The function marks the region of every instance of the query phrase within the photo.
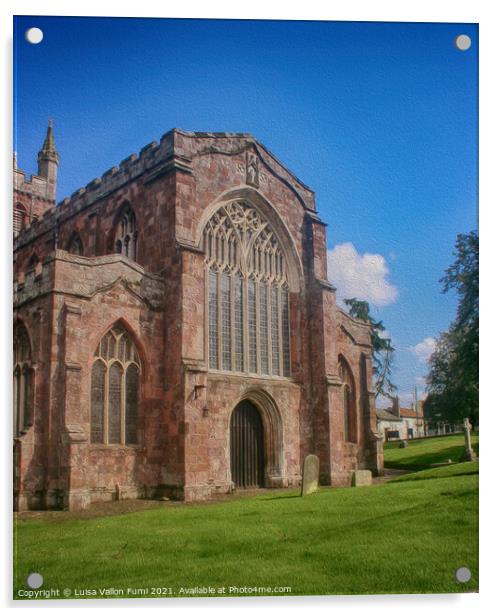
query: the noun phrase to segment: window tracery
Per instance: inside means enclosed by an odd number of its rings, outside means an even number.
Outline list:
[[[222,206],[211,217],[204,230],[204,248],[207,271],[208,333],[208,356],[210,369],[279,376],[290,376],[289,313],[289,288],[285,256],[278,240],[269,223],[256,208],[246,201],[233,201]]]
[[[19,436],[27,430],[33,423],[32,411],[33,407],[32,392],[33,374],[31,350],[31,346],[28,334],[25,326],[19,323],[14,327],[14,367],[13,371],[14,379],[13,387],[14,403],[14,432],[15,436]]]
[[[140,363],[137,350],[129,334],[122,325],[117,324],[103,336],[94,354],[91,378],[91,435],[90,439],[92,443],[113,444],[136,444],[138,440],[138,411],[140,380]]]
[[[115,251],[135,261],[137,257],[137,253],[138,233],[136,219],[133,209],[129,206],[126,206],[118,223],[115,239]]]

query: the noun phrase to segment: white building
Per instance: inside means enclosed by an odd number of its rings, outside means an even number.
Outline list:
[[[384,441],[391,440],[404,440],[423,437],[426,435],[425,430],[425,423],[423,413],[423,405],[422,401],[418,401],[416,408],[401,408],[399,404],[398,398],[393,398],[393,405],[391,409],[377,409],[377,432],[383,435]]]

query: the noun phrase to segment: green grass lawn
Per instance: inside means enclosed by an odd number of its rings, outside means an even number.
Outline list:
[[[26,576],[33,571],[41,572],[45,579],[43,588],[96,589],[113,587],[127,592],[127,588],[146,588],[152,597],[154,588],[164,588],[174,596],[182,596],[180,588],[204,587],[225,588],[224,597],[243,593],[229,591],[230,587],[290,588],[293,595],[379,593],[438,593],[470,591],[478,589],[478,552],[477,511],[478,482],[477,465],[473,463],[432,469],[426,477],[416,473],[391,482],[360,488],[324,489],[303,499],[295,492],[275,492],[208,505],[164,505],[138,513],[83,519],[61,514],[18,520],[16,524],[15,544],[16,564],[14,597],[18,598],[17,589],[24,589]],[[455,581],[454,571],[461,566],[468,566],[472,572],[471,581],[462,585]],[[271,590],[254,594],[274,594]]]
[[[399,442],[389,442],[385,444],[384,454],[385,458],[385,467],[389,468],[402,469],[417,471],[428,468],[431,464],[444,462],[450,459],[456,463],[461,461],[461,457],[464,451],[464,438],[463,434],[456,434],[444,436],[413,440],[408,440],[408,447],[404,449],[399,448]],[[477,456],[479,452],[478,441],[478,435],[472,435],[472,445]]]

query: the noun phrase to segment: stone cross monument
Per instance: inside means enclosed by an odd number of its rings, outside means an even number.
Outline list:
[[[463,422],[465,449],[462,460],[467,461],[471,461],[476,459],[476,455],[472,448],[471,441],[471,425],[468,418],[466,417]]]

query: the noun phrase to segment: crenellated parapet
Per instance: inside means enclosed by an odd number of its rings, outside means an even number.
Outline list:
[[[13,176],[13,186],[14,190],[24,194],[48,201],[55,206],[54,200],[50,197],[49,186],[46,178],[36,175],[32,175],[27,179],[25,172],[19,169],[14,169]]]
[[[273,175],[285,183],[296,194],[305,210],[311,212],[315,212],[315,196],[312,190],[302,183],[264,146],[248,133],[188,132],[177,129],[172,129],[161,137],[159,142],[153,141],[142,148],[138,154],[131,154],[122,161],[74,192],[47,211],[19,234],[14,245],[15,250],[28,244],[41,235],[49,232],[59,225],[102,200],[121,188],[141,178],[145,184],[152,182],[164,175],[176,171],[192,173],[192,158],[210,154],[217,154],[232,156],[247,152],[247,161],[245,173],[254,169],[253,181],[247,176],[247,182],[251,185],[264,184],[269,175]],[[31,182],[39,191],[43,191],[43,179],[33,175]],[[19,176],[17,182],[21,187],[25,173],[16,171]]]

